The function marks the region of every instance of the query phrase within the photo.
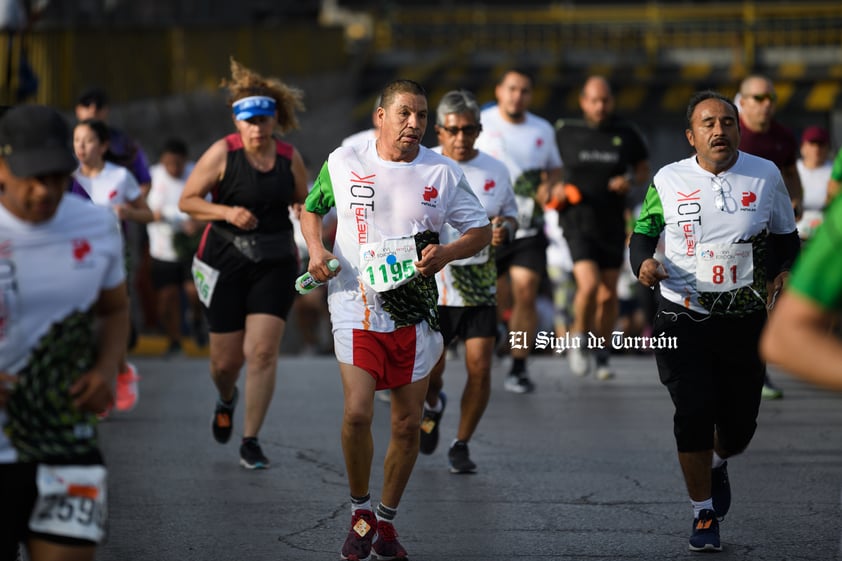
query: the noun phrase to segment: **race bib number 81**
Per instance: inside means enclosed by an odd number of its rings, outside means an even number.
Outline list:
[[[106,468],[100,465],[90,466],[51,466],[42,464],[38,466],[36,479],[38,491],[38,497],[29,522],[29,529],[34,532],[86,540],[96,543],[102,542],[105,532],[106,508]]]
[[[738,244],[698,244],[696,248],[696,275],[697,291],[702,292],[724,292],[752,285],[754,275],[752,245],[748,242]]]
[[[364,283],[377,292],[383,292],[391,290],[408,282],[416,273],[414,263],[417,259],[417,251],[415,241],[413,237],[391,239],[376,243],[363,244],[360,248],[360,262],[361,276]]]

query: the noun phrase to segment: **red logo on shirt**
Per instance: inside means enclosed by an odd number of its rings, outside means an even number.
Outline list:
[[[437,189],[433,186],[425,186],[423,195],[423,199],[428,202],[438,197],[438,193]]]
[[[544,142],[542,138],[538,138],[536,141],[536,147],[540,148],[543,144]]]
[[[75,260],[80,261],[84,259],[86,255],[90,253],[91,249],[88,241],[84,239],[79,240],[73,240],[73,256]]]
[[[117,190],[115,190],[110,192],[108,197],[110,201],[111,200],[114,199],[117,195],[118,194]]]
[[[494,180],[492,179],[487,179],[485,182],[484,187],[484,191],[489,191],[493,188],[494,188],[496,184]]]
[[[742,197],[741,202],[742,206],[747,207],[753,203],[757,200],[757,195],[753,192],[749,192],[745,191],[747,192],[742,192]]]

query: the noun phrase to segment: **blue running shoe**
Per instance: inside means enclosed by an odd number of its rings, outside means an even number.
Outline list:
[[[696,552],[717,552],[722,550],[719,533],[719,524],[715,511],[708,509],[704,509],[699,513],[699,517],[694,520],[692,533],[689,542],[689,550]]]

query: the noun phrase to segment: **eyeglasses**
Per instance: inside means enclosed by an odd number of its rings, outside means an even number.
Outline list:
[[[464,125],[466,126],[458,127],[454,126],[450,127],[441,126],[440,128],[445,131],[451,136],[455,136],[462,132],[466,136],[473,136],[478,134],[481,129],[481,125]]]
[[[768,100],[773,103],[777,101],[777,95],[773,93],[768,93],[764,94],[755,94],[747,96],[751,98],[756,102],[761,103],[764,101]]]

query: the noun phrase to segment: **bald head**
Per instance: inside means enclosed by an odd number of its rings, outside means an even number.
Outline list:
[[[600,76],[591,76],[585,82],[579,96],[580,106],[586,121],[592,126],[597,126],[609,118],[614,109],[614,100],[610,85],[604,77]]]

